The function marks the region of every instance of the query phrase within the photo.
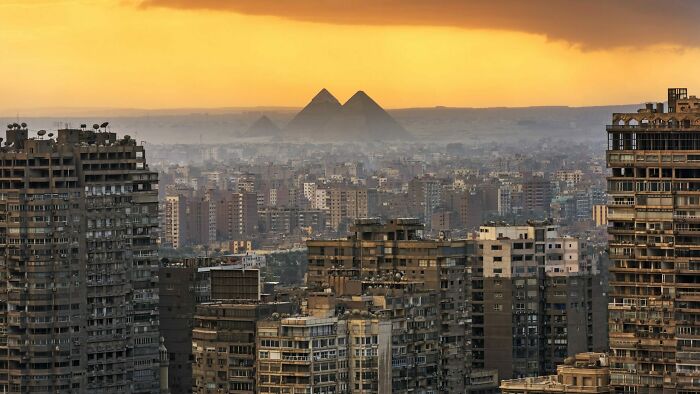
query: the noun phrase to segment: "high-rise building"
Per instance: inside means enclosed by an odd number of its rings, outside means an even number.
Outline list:
[[[408,197],[410,206],[411,214],[425,221],[429,221],[433,212],[439,205],[441,201],[442,186],[441,181],[442,180],[426,176],[411,180],[408,185]]]
[[[0,201],[0,264],[2,275],[0,295],[4,318],[0,324],[0,391],[10,393],[30,392],[80,393],[95,392],[160,393],[159,376],[158,253],[156,244],[158,224],[157,173],[151,172],[146,163],[144,148],[127,136],[118,139],[116,133],[79,129],[61,129],[56,138],[41,131],[36,138],[29,138],[27,127],[14,125],[7,132],[6,144],[0,151],[1,186]]]
[[[523,175],[522,186],[522,204],[523,210],[527,213],[541,217],[546,215],[549,211],[552,196],[551,189],[551,182],[546,176],[539,174],[532,174],[531,173]]]
[[[219,348],[221,343],[227,341],[236,342],[235,347],[227,347],[227,351],[213,352],[210,356],[225,358],[239,352],[245,337],[250,340],[250,349],[254,349],[254,340],[246,336],[254,334],[254,320],[266,316],[279,309],[288,313],[294,311],[289,304],[261,302],[260,270],[247,267],[245,261],[237,262],[230,257],[218,258],[201,258],[169,261],[164,259],[161,265],[160,295],[161,329],[169,359],[169,387],[172,394],[186,393],[192,390],[203,392],[213,389],[207,385],[211,382],[216,389],[227,391],[237,379],[207,380],[209,376],[206,371],[208,348]],[[240,387],[251,387],[255,377],[247,373],[240,378],[247,378]],[[194,348],[202,351],[197,359],[198,364],[193,365],[193,331],[196,344]],[[197,379],[193,385],[193,369],[197,371]],[[216,323],[217,319],[228,322]]]
[[[335,186],[330,189],[329,205],[330,227],[335,230],[343,229],[347,224],[358,218],[365,218],[370,215],[372,203],[376,204],[376,191],[361,187],[340,185]]]
[[[281,393],[285,391],[291,393],[344,393],[349,392],[347,328],[347,321],[333,317],[299,316],[278,319],[262,320],[258,322],[256,336],[257,358],[256,362],[257,372],[257,389],[259,393]]]
[[[382,280],[376,277],[361,281],[362,295],[345,295],[337,299],[337,304],[341,310],[360,312],[360,319],[356,316],[348,320],[350,337],[356,336],[355,329],[356,325],[374,326],[389,325],[390,331],[375,329],[384,333],[379,336],[379,343],[385,343],[387,335],[391,343],[391,356],[387,356],[387,352],[379,348],[372,358],[366,358],[363,363],[353,362],[351,349],[350,376],[357,376],[355,368],[369,367],[376,368],[378,385],[367,387],[367,381],[363,386],[365,392],[372,388],[380,393],[389,392],[400,394],[427,391],[438,392],[442,359],[440,344],[440,334],[442,327],[434,322],[438,318],[439,292],[434,290],[423,290],[422,283],[405,281],[399,282],[392,279]],[[354,279],[345,283],[335,291],[352,293],[349,289],[359,284]],[[353,384],[354,392],[363,392],[358,385]],[[371,317],[362,319],[362,313]],[[356,340],[350,340],[351,344],[358,344]],[[386,368],[386,362],[390,363],[390,367]],[[458,351],[455,346],[451,351]]]
[[[498,368],[500,378],[507,379],[553,373],[557,365],[563,363],[566,357],[581,352],[606,350],[607,343],[604,282],[598,274],[597,259],[591,254],[587,254],[585,246],[576,238],[558,236],[557,227],[546,222],[525,226],[482,226],[479,233],[478,246],[478,261],[474,263],[472,275],[472,363],[475,368]]]
[[[239,240],[253,235],[256,229],[258,216],[257,195],[254,193],[244,191],[239,193],[225,192],[219,192],[216,202],[216,229],[217,239],[222,240]]]
[[[483,211],[482,197],[480,194],[471,192],[466,190],[452,190],[448,192],[443,192],[443,199],[448,207],[455,212],[458,220],[459,226],[469,230],[475,230],[482,223]]]
[[[256,348],[256,323],[270,316],[274,313],[290,313],[294,311],[289,302],[264,302],[239,300],[222,302],[204,303],[197,305],[195,314],[191,348],[193,357],[192,370],[192,387],[190,392],[203,394],[224,393],[254,394],[261,391],[256,391]]]
[[[608,209],[607,205],[597,204],[598,205],[593,205],[592,210],[592,218],[594,222],[597,227],[608,226],[608,219],[607,217],[608,213]]]
[[[313,196],[311,208],[325,211],[329,211],[330,207],[330,189],[321,189],[317,188]]]
[[[189,245],[207,245],[212,242],[216,241],[216,224],[215,205],[211,199],[211,190],[201,193],[197,193],[191,198],[187,200],[187,208],[185,220],[186,224],[186,243]],[[212,218],[212,208],[215,212]],[[214,237],[212,239],[212,228]]]
[[[465,371],[470,371],[467,321],[469,312],[467,305],[468,269],[468,256],[475,254],[473,242],[444,239],[423,239],[423,227],[417,219],[394,219],[382,224],[378,219],[359,219],[352,229],[352,236],[343,239],[307,241],[309,262],[306,281],[311,285],[320,286],[326,283],[334,284],[339,281],[364,278],[390,278],[398,283],[389,286],[400,286],[406,282],[421,283],[421,290],[439,292],[440,303],[436,306],[437,316],[432,320],[439,328],[440,361],[436,371],[429,371],[435,374],[434,387],[437,392],[456,393],[465,391]],[[400,362],[401,357],[394,355],[395,362]]]
[[[686,89],[668,89],[669,112],[664,112],[663,104],[649,104],[635,113],[614,113],[611,125],[607,126],[608,138],[607,164],[611,171],[608,181],[609,207],[608,216],[610,240],[609,247],[611,262],[609,317],[611,358],[611,384],[617,391],[634,392],[697,392],[700,373],[700,324],[700,274],[700,200],[697,193],[700,189],[700,100],[694,96],[688,97]]]
[[[164,242],[165,244],[177,249],[186,243],[187,231],[187,202],[185,196],[181,194],[176,194],[174,195],[167,195],[165,201],[165,219],[163,228]]]
[[[192,387],[192,364],[191,360],[192,348],[191,334],[196,302],[192,287],[195,282],[197,270],[196,266],[182,263],[174,263],[164,262],[160,268],[159,295],[159,304],[161,328],[161,334],[164,339],[168,354],[169,362],[169,388],[172,394],[188,393]]]
[[[513,188],[511,184],[507,184],[499,187],[498,192],[498,214],[502,216],[508,215],[512,213],[513,207]]]

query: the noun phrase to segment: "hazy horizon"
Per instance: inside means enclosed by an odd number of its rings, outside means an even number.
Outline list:
[[[79,106],[31,107],[12,109],[0,109],[0,118],[52,118],[105,116],[126,117],[155,115],[164,116],[170,115],[207,114],[223,114],[247,112],[295,112],[303,108],[307,103],[297,105],[285,106],[262,105],[252,106],[234,106],[212,107],[199,106],[185,107],[113,107],[105,106],[87,107]],[[658,102],[653,100],[636,103],[617,103],[593,105],[568,105],[564,104],[554,105],[488,106],[449,106],[437,104],[432,106],[382,107],[389,111],[448,109],[480,110],[501,109],[525,109],[548,108],[569,108],[573,109],[588,108],[624,107],[640,105],[646,102]]]

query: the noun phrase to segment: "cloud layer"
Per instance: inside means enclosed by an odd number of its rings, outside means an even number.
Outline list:
[[[244,14],[274,16],[296,20],[335,24],[444,26],[474,29],[496,29],[545,35],[549,40],[560,40],[579,45],[587,49],[596,49],[626,46],[638,47],[659,44],[666,44],[685,47],[700,47],[700,36],[697,21],[700,16],[700,0],[521,0],[480,1],[474,0],[247,0],[140,0],[141,7],[164,7],[180,9],[202,9],[228,11]]]

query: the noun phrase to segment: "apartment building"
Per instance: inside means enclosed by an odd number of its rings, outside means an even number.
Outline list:
[[[543,222],[522,226],[482,226],[479,231],[477,259],[472,276],[472,360],[474,368],[496,368],[501,379],[541,375],[554,372],[557,365],[563,362],[567,356],[581,352],[605,350],[607,334],[605,330],[606,324],[604,283],[598,274],[597,257],[586,254],[586,248],[578,239],[559,236],[556,226]]]
[[[396,282],[395,287],[405,283],[421,283],[422,290],[438,292],[437,315],[434,322],[439,328],[441,358],[437,370],[437,391],[442,392],[465,392],[465,371],[471,371],[467,321],[470,315],[467,300],[468,277],[467,272],[468,256],[475,253],[473,241],[423,238],[423,225],[416,219],[394,219],[384,223],[376,219],[359,219],[352,229],[352,235],[344,239],[307,241],[309,263],[307,275],[307,284],[321,287],[325,282],[337,287],[336,282],[351,279],[382,278]],[[356,289],[354,294],[359,295],[361,290]]]
[[[256,338],[257,356],[257,389],[259,393],[279,393],[286,392],[291,394],[312,392],[325,394],[350,392],[350,378],[348,374],[348,328],[347,321],[333,317],[327,318],[311,316],[298,316],[258,321]]]
[[[224,191],[220,191],[216,193],[216,240],[239,240],[252,235],[256,232],[258,219],[257,194],[246,191],[235,193]]]
[[[185,196],[181,194],[174,195],[167,195],[165,199],[165,209],[163,234],[164,236],[164,243],[174,248],[178,248],[185,245],[187,234],[187,204]]]
[[[191,352],[193,357],[192,368],[192,386],[189,392],[202,394],[217,393],[246,393],[253,394],[259,392],[256,386],[256,322],[271,316],[275,313],[291,313],[295,310],[289,302],[263,302],[239,300],[198,304],[196,308],[192,332]]]
[[[551,393],[568,394],[604,394],[611,393],[609,370],[609,359],[606,353],[582,353],[568,358],[564,364],[558,366],[556,375],[529,377],[503,381],[500,386],[502,394],[547,394]]]
[[[24,392],[80,393],[95,392],[159,393],[160,354],[158,302],[158,256],[156,243],[158,224],[157,174],[148,169],[144,148],[128,136],[117,138],[117,133],[101,131],[100,127],[58,130],[56,137],[42,130],[30,138],[26,125],[13,124],[8,128],[4,147],[0,148],[0,203],[2,214],[0,222],[0,265],[2,269],[0,300],[4,310],[0,333],[0,390],[7,393]]]
[[[422,290],[422,284],[415,282],[399,282],[374,278],[369,280],[361,281],[362,295],[347,295],[338,299],[337,303],[340,308],[347,310],[367,312],[382,319],[390,327],[391,355],[386,357],[379,354],[379,359],[391,363],[390,368],[384,371],[378,371],[381,379],[390,379],[390,381],[379,383],[380,392],[404,393],[415,392],[439,392],[441,376],[440,334],[441,326],[435,323],[439,316],[439,291]],[[381,391],[381,387],[385,387],[385,391]]]
[[[649,104],[635,113],[614,113],[611,125],[607,126],[608,138],[607,164],[610,169],[608,180],[609,207],[608,212],[611,286],[609,310],[611,361],[611,384],[616,391],[637,392],[697,392],[700,370],[698,341],[700,316],[698,246],[700,242],[700,201],[697,194],[700,186],[700,99],[689,95],[686,88],[668,89],[668,111],[664,111],[664,104]]]
[[[592,218],[596,226],[599,227],[608,226],[608,206],[604,204],[597,204],[592,206]]]

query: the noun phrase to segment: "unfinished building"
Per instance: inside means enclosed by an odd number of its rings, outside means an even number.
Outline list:
[[[700,391],[700,277],[700,135],[700,99],[688,95],[687,89],[668,89],[668,112],[664,111],[664,104],[649,104],[635,113],[614,113],[611,125],[607,126],[608,138],[607,163],[611,171],[608,181],[609,207],[608,217],[610,238],[609,247],[611,266],[609,316],[611,359],[611,384],[616,391],[634,392],[695,393]]]
[[[127,136],[118,139],[116,133],[87,128],[58,130],[58,136],[39,130],[37,137],[31,137],[25,124],[13,124],[8,127],[5,143],[0,149],[0,289],[3,317],[0,327],[0,391],[10,393],[84,393],[88,392],[159,393],[158,256],[156,242],[158,223],[157,174],[148,169],[143,147]]]

